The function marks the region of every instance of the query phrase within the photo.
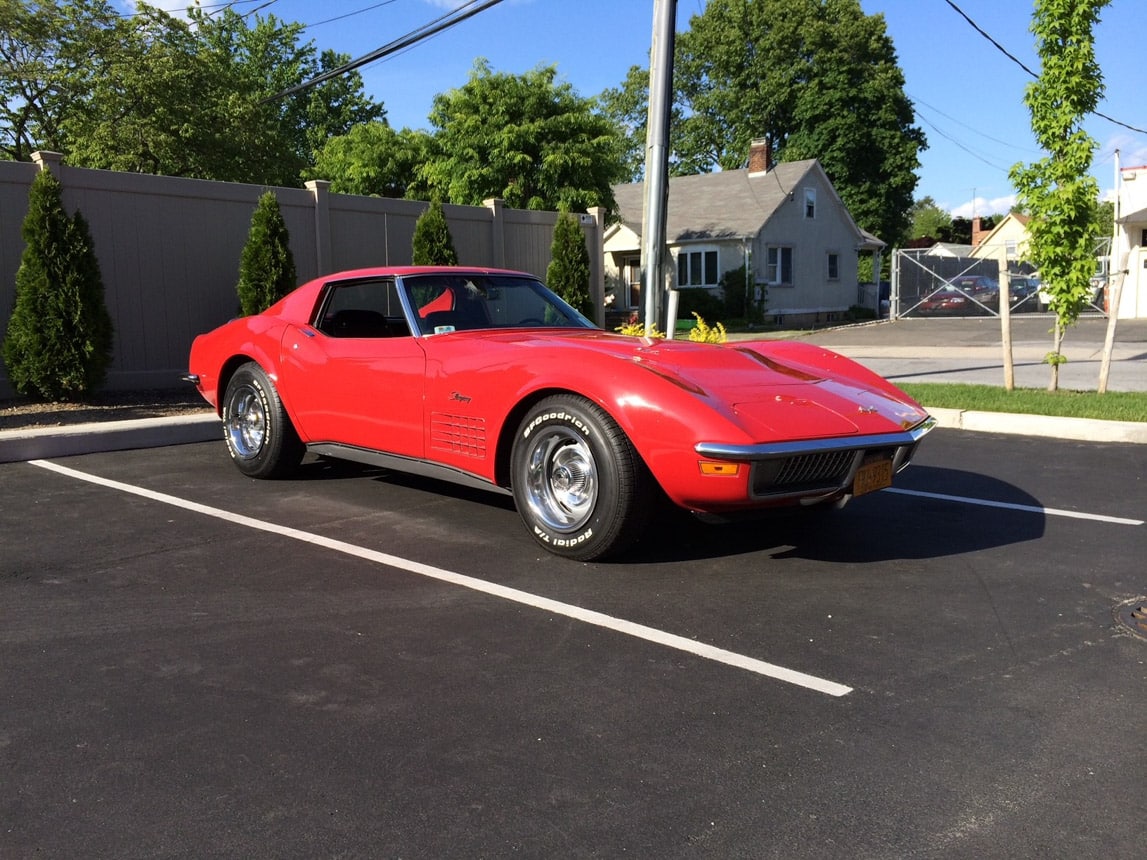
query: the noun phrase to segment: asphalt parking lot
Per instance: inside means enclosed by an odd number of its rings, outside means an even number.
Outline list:
[[[1141,857],[1147,805],[1147,641],[1122,622],[1121,607],[1147,594],[1147,446],[1078,442],[937,430],[895,489],[858,499],[842,512],[720,528],[668,521],[658,536],[615,564],[578,564],[539,553],[507,500],[425,480],[315,460],[288,482],[254,482],[238,475],[218,442],[0,465],[0,675],[5,703],[0,722],[0,856],[8,857],[1100,857]]]

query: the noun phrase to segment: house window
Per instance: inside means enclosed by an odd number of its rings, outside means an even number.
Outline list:
[[[766,282],[772,285],[792,285],[792,246],[766,246]]]
[[[712,250],[686,251],[682,250],[678,252],[678,268],[677,287],[713,287],[717,286],[719,279],[718,251]]]
[[[1017,243],[1015,239],[1005,241],[1005,251],[1006,259],[1011,260],[1017,259]]]
[[[805,219],[814,219],[816,210],[816,188],[804,188],[805,210]]]
[[[827,274],[828,280],[833,281],[839,280],[840,276],[839,271],[839,254],[834,252],[827,253]]]

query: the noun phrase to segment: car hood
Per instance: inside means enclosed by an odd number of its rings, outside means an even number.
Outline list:
[[[761,438],[820,438],[901,431],[922,422],[928,415],[921,407],[885,380],[848,358],[808,343],[788,341],[743,341],[718,345],[615,335],[596,331],[561,332],[547,330],[472,334],[529,348],[584,350],[610,355],[689,391],[742,426],[750,436]]]

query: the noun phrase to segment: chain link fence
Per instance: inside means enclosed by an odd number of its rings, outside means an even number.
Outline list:
[[[1048,294],[1042,290],[1042,283],[1030,264],[1012,258],[1014,251],[1009,247],[977,246],[977,256],[964,255],[961,247],[937,246],[923,249],[896,249],[893,256],[889,314],[890,318],[1000,316],[1001,281],[1006,284],[1010,313],[1048,313]],[[1106,315],[1106,257],[1097,255],[1097,272],[1092,281],[1092,296],[1083,314]]]

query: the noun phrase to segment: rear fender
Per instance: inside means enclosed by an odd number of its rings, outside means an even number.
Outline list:
[[[199,379],[199,390],[206,400],[214,406],[217,414],[221,414],[223,397],[231,378],[239,367],[251,361],[256,362],[273,380],[277,381],[281,350],[281,340],[285,326],[279,321],[255,316],[234,320],[216,331],[197,337],[193,343],[189,365],[192,371]],[[284,397],[284,404],[290,412],[289,405]]]

